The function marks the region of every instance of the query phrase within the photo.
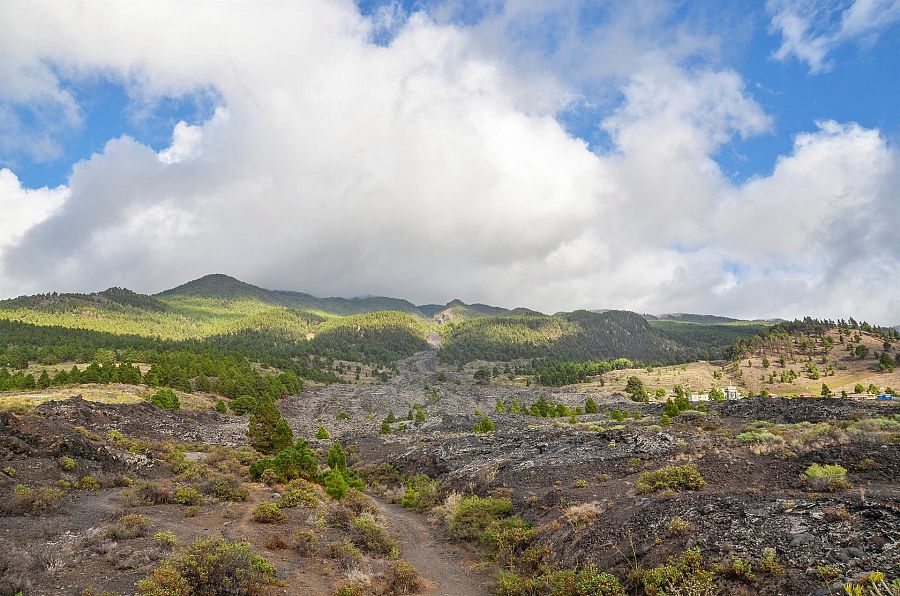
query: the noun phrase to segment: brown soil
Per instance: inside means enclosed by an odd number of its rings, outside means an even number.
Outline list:
[[[478,563],[472,552],[467,551],[459,545],[443,540],[439,535],[440,530],[428,525],[423,516],[398,506],[375,499],[379,511],[388,521],[392,534],[399,544],[402,556],[415,566],[423,580],[423,589],[421,593],[432,596],[477,596],[490,594],[491,581],[474,568]]]

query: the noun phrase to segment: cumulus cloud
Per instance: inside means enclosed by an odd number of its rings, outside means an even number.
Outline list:
[[[900,22],[900,0],[853,0],[848,3],[838,3],[827,0],[768,0],[766,7],[771,16],[771,28],[780,33],[783,42],[773,55],[776,59],[783,60],[793,57],[808,64],[811,74],[831,69],[829,54],[842,45],[853,42],[868,45],[874,44],[883,33]]]
[[[4,259],[4,252],[18,243],[28,231],[52,215],[65,201],[69,193],[67,187],[31,189],[24,188],[14,173],[8,169],[0,169],[0,242],[0,259]],[[5,296],[12,295],[28,287],[28,284],[22,285],[9,283],[4,276],[0,274],[0,295]]]
[[[658,19],[649,2],[614,18],[606,30],[639,41],[618,55],[630,68],[588,69],[576,74],[556,66],[578,52],[567,50],[531,65],[509,57],[509,45],[487,43],[512,21],[500,15],[471,28],[423,14],[380,13],[368,20],[350,2],[305,2],[268,5],[182,5],[174,19],[171,5],[100,3],[72,7],[35,4],[0,7],[0,42],[21,50],[4,55],[24,64],[46,63],[71,77],[102,75],[123,82],[140,102],[213,88],[223,100],[213,117],[199,125],[177,124],[171,146],[158,152],[128,137],[109,140],[103,151],[74,166],[67,188],[49,191],[62,204],[18,225],[22,232],[0,249],[0,291],[91,290],[115,284],[152,292],[210,272],[222,271],[261,285],[333,295],[388,294],[428,303],[456,297],[553,311],[578,307],[619,307],[645,311],[710,311],[742,315],[852,314],[877,319],[900,312],[896,302],[863,298],[861,293],[899,283],[900,248],[875,242],[870,211],[890,208],[898,170],[896,151],[876,131],[830,121],[797,138],[792,153],[781,158],[772,174],[737,186],[723,175],[712,156],[726,142],[770,131],[771,121],[747,91],[739,74],[695,57],[703,43],[685,34],[653,44],[650,35],[626,35]],[[609,151],[595,153],[561,126],[557,114],[592,85],[607,85],[618,98],[601,124],[613,143]],[[15,180],[16,193],[1,198],[18,211],[27,192]],[[60,81],[37,76],[29,85],[52,92]],[[373,35],[389,27],[389,44],[372,44]]]

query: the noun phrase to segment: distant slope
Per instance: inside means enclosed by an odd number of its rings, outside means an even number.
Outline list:
[[[577,360],[600,359],[623,357],[658,362],[679,360],[685,353],[677,344],[654,329],[641,316],[625,311],[610,311],[599,313],[584,311],[552,315],[532,314],[476,318],[450,326],[440,353],[445,360],[462,363],[477,359],[492,360],[505,360],[548,357]]]
[[[223,274],[210,274],[156,294],[156,298],[163,300],[182,297],[207,298],[229,301],[254,300],[285,306],[290,305],[276,292],[270,291]]]
[[[348,298],[333,297],[319,298],[308,294],[288,291],[274,291],[278,296],[287,301],[289,306],[337,315],[345,315],[360,314],[384,311],[394,311],[403,312],[425,318],[426,316],[413,304],[407,300],[387,297],[375,296]]]
[[[160,293],[155,296],[163,301],[183,303],[192,299],[207,299],[234,302],[253,301],[282,307],[312,310],[337,315],[347,315],[390,310],[403,312],[423,316],[416,306],[406,300],[383,297],[331,298],[319,298],[306,293],[281,290],[269,290],[244,282],[223,274],[210,274]]]
[[[542,314],[525,308],[519,308],[511,309],[478,303],[468,304],[458,299],[454,299],[445,305],[428,304],[416,307],[422,314],[440,324],[453,323],[484,317],[498,317],[533,314]]]
[[[668,313],[655,316],[656,320],[667,320],[692,323],[711,325],[714,324],[724,324],[742,322],[740,319],[714,315],[695,314],[687,313]]]
[[[749,338],[758,334],[770,325],[763,323],[737,322],[732,323],[716,324],[660,319],[649,321],[650,326],[657,330],[691,354],[693,358],[704,360],[712,360],[721,359],[727,356],[726,351],[732,347],[736,340]]]

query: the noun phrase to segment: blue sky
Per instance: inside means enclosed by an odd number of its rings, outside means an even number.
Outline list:
[[[721,23],[723,37],[730,37],[721,58],[723,65],[734,69],[743,76],[748,92],[773,120],[773,131],[743,139],[735,137],[714,155],[724,173],[737,182],[770,172],[777,157],[789,151],[796,133],[814,130],[816,121],[832,119],[843,122],[854,121],[868,128],[877,128],[894,144],[900,139],[900,38],[895,29],[871,45],[850,42],[836,47],[830,56],[834,66],[827,72],[811,73],[808,65],[796,59],[776,60],[772,57],[781,42],[779,33],[769,26],[769,16],[761,3],[721,3],[716,9],[704,7],[702,16],[687,5],[680,5],[670,20],[672,27],[688,22]],[[24,184],[32,188],[65,184],[73,164],[101,150],[108,140],[125,134],[159,151],[170,144],[173,126],[180,120],[194,125],[207,121],[220,99],[211,88],[179,97],[163,97],[147,105],[136,105],[123,81],[98,75],[87,80],[61,78],[63,88],[71,92],[80,106],[81,124],[59,132],[55,137],[60,146],[60,154],[49,159],[35,159],[20,151],[0,152],[0,166],[12,168]],[[558,113],[558,119],[571,134],[586,141],[592,149],[602,153],[609,148],[609,136],[598,125],[617,104],[593,105],[589,89],[584,98]],[[429,11],[429,3],[418,0],[362,0],[358,3],[361,13],[372,16],[380,9],[390,8],[405,16],[414,11]],[[453,9],[451,21],[462,27],[471,25],[503,5],[499,3],[464,3]],[[608,15],[604,9],[583,10],[581,26],[587,30],[599,26]],[[38,130],[45,124],[34,116],[28,106],[13,106],[26,129]],[[557,31],[549,26],[535,45],[552,47]],[[378,30],[371,41],[383,45],[391,43],[391,31]]]
[[[153,292],[216,271],[262,285],[326,295],[393,295],[428,304],[456,299],[553,311],[576,308],[620,308],[644,312],[702,312],[745,317],[846,316],[893,324],[900,320],[900,92],[900,0],[727,0],[705,3],[671,0],[468,0],[253,3],[127,3],[100,0],[87,4],[0,3],[0,269],[0,297],[45,291],[89,291],[115,285]]]

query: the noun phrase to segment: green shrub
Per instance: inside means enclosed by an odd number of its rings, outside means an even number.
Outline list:
[[[327,548],[327,553],[329,557],[337,561],[346,569],[351,569],[357,566],[362,560],[362,554],[356,546],[347,540],[329,544]]]
[[[755,578],[752,569],[751,563],[739,557],[734,557],[725,569],[726,573],[730,576],[743,581],[752,582]]]
[[[270,487],[274,486],[281,481],[281,477],[279,473],[273,468],[266,468],[259,477],[260,481]]]
[[[218,475],[207,480],[203,487],[204,493],[212,496],[220,501],[235,502],[241,502],[246,501],[249,495],[249,491],[237,477],[229,475]]]
[[[453,538],[460,539],[477,540],[492,523],[504,517],[508,517],[512,510],[512,504],[510,500],[501,498],[470,496],[461,500],[451,513],[448,525],[449,535]]]
[[[242,396],[230,401],[229,406],[232,411],[233,412],[238,415],[245,415],[250,413],[255,409],[257,402],[255,398],[248,396]]]
[[[161,389],[151,396],[150,401],[153,405],[161,409],[172,410],[176,410],[180,408],[180,402],[178,396],[170,389]]]
[[[277,408],[273,400],[267,397],[259,399],[250,417],[246,434],[252,447],[263,454],[272,454],[291,447],[293,443],[293,433],[290,427]]]
[[[387,580],[387,594],[417,594],[421,587],[421,583],[416,568],[406,561],[400,559],[392,563]]]
[[[257,505],[252,514],[254,521],[261,523],[281,523],[285,521],[286,517],[277,504],[270,502],[264,502]]]
[[[274,582],[276,569],[268,561],[253,552],[248,542],[228,542],[221,538],[204,538],[195,542],[184,552],[166,561],[148,577],[138,582],[138,593],[144,596],[168,596],[221,595],[250,596],[262,594],[266,586]]]
[[[331,470],[326,475],[324,479],[324,484],[325,492],[335,500],[341,500],[346,494],[349,488],[343,474],[338,470]]]
[[[13,467],[9,466],[7,466],[2,469],[3,474],[11,478],[16,476],[16,471]]]
[[[143,536],[148,526],[148,521],[142,515],[136,514],[127,514],[118,518],[116,522],[106,531],[106,537],[115,540],[122,540],[131,539]]]
[[[320,426],[314,435],[317,440],[326,440],[330,438],[330,434],[324,426]]]
[[[266,469],[273,469],[278,475],[280,480],[290,480],[301,478],[312,481],[318,480],[319,470],[318,458],[313,450],[308,445],[306,440],[301,438],[291,447],[281,450],[273,457],[259,458],[250,465],[250,474],[256,480],[260,480]]]
[[[407,483],[407,487],[401,502],[403,507],[413,509],[420,512],[427,510],[438,503],[440,496],[440,486],[438,481],[432,479],[424,474],[418,474]]]
[[[174,547],[177,543],[177,539],[175,535],[171,531],[163,530],[155,533],[153,537],[155,542],[160,546],[166,548],[170,548]]]
[[[762,572],[775,575],[782,573],[783,569],[779,562],[777,560],[777,551],[773,548],[767,548],[763,550],[763,555],[758,566],[759,570]]]
[[[353,519],[352,525],[354,543],[367,550],[376,554],[387,555],[397,548],[396,543],[392,540],[383,526],[379,524],[371,514],[365,513]]]
[[[476,423],[473,427],[473,431],[476,433],[487,433],[495,431],[495,426],[492,420],[486,416],[482,416],[479,422]]]
[[[705,486],[705,482],[696,466],[692,464],[680,466],[669,466],[657,470],[645,472],[641,474],[635,486],[636,492],[640,494],[660,491],[699,490]]]
[[[176,488],[174,495],[174,500],[177,504],[189,506],[199,506],[204,504],[205,500],[202,494],[195,488],[188,486],[180,486]]]
[[[847,470],[842,466],[837,464],[827,465],[812,464],[804,471],[804,480],[810,487],[816,490],[823,490],[832,492],[848,488],[852,485],[846,479]]]
[[[336,415],[336,420],[350,420],[352,416],[348,413],[344,411],[342,411]]]
[[[682,535],[688,533],[692,528],[691,523],[679,517],[674,517],[666,524],[667,531],[672,535]]]
[[[85,475],[80,479],[78,483],[78,487],[83,490],[87,490],[94,491],[99,490],[102,488],[100,483],[94,476],[90,475]]]
[[[65,471],[69,471],[73,470],[76,466],[76,461],[72,458],[66,455],[59,457],[58,464],[61,469]]]
[[[226,414],[228,409],[225,400],[218,399],[215,405],[215,411],[221,414]]]
[[[714,596],[717,592],[714,581],[715,574],[704,561],[699,549],[687,549],[679,558],[670,557],[667,563],[654,568],[643,571],[640,575],[640,580],[646,596],[664,596],[680,594],[690,594],[694,596]]]
[[[815,569],[817,577],[823,583],[829,584],[833,582],[841,576],[841,572],[840,568],[834,565],[818,565]]]
[[[285,487],[285,489],[279,502],[279,506],[283,508],[292,508],[301,505],[308,508],[314,508],[318,506],[319,500],[312,485],[302,480],[295,480]]]
[[[530,577],[523,577],[510,570],[501,571],[496,578],[497,583],[496,592],[499,596],[541,596],[545,595],[560,596],[625,596],[626,592],[616,577],[608,573],[599,572],[592,563],[577,572],[570,570],[549,571]]]
[[[517,516],[503,518],[491,523],[481,535],[481,543],[488,547],[497,562],[503,565],[511,565],[518,554],[526,548],[537,535],[537,530],[524,520]]]

